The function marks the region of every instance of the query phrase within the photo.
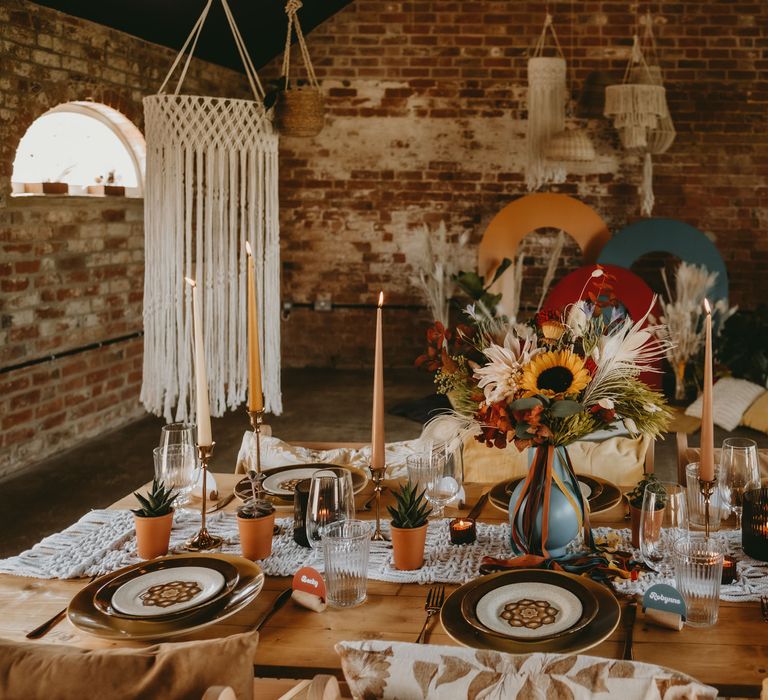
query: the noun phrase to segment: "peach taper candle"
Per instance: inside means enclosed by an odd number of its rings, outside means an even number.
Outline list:
[[[382,320],[383,292],[380,292],[377,311],[376,322],[375,351],[372,423],[372,438],[371,469],[385,469],[384,406],[383,379],[383,353]]]
[[[195,281],[189,278],[185,278],[186,282],[192,287],[193,296],[192,300],[193,314],[194,357],[195,373],[197,420],[197,445],[212,446],[212,437],[205,353],[203,339],[202,312],[201,308],[200,291]]]
[[[252,412],[263,411],[263,394],[261,372],[258,327],[258,314],[256,298],[255,273],[255,263],[250,244],[246,241],[245,245],[247,256],[247,324],[248,354],[248,410]]]
[[[699,475],[701,480],[711,482],[714,478],[714,449],[713,426],[713,399],[712,395],[713,375],[712,325],[711,307],[708,300],[704,298],[705,318],[705,348],[701,434],[700,465]]]

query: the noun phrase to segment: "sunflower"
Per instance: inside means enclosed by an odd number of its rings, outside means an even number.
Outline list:
[[[529,395],[540,394],[549,398],[563,398],[564,396],[576,394],[587,386],[591,378],[582,358],[569,350],[543,352],[535,356],[525,367],[520,385]]]

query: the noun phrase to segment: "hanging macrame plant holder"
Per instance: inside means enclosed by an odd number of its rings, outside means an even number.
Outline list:
[[[606,86],[604,115],[611,118],[625,149],[640,149],[645,150],[648,146],[648,134],[658,128],[661,119],[669,115],[666,100],[665,87],[650,82],[650,72],[640,47],[639,40],[635,35],[630,59],[627,65],[622,84]],[[647,78],[644,82],[636,82],[632,80],[634,66],[645,71]]]
[[[528,191],[533,191],[548,183],[561,183],[565,181],[566,171],[562,163],[546,159],[545,148],[553,136],[565,130],[565,112],[567,99],[566,80],[566,62],[552,23],[552,16],[547,14],[543,28],[528,62],[528,106],[526,183]],[[543,56],[548,32],[552,36],[557,56]]]
[[[278,213],[278,140],[263,104],[264,92],[226,0],[221,1],[248,79],[254,100],[223,98],[180,94],[180,90],[213,0],[209,0],[156,95],[144,98],[147,150],[145,208],[144,366],[141,400],[147,410],[171,420],[188,420],[194,407],[192,351],[192,313],[190,288],[183,278],[194,278],[202,291],[202,309],[211,412],[216,417],[244,402],[247,382],[246,265],[243,243],[249,241],[255,256],[265,409],[276,414],[282,412],[280,386],[279,226]],[[184,64],[172,95],[165,92],[166,86],[182,60]]]
[[[282,68],[282,74],[284,82],[283,90],[279,93],[275,108],[275,122],[280,133],[287,136],[310,137],[319,134],[324,125],[324,99],[310,57],[297,15],[298,10],[303,6],[301,0],[288,0],[285,9],[288,19],[287,31]],[[290,59],[292,35],[294,31],[308,78],[308,85],[300,85],[296,82],[292,84],[290,80]]]
[[[676,131],[668,108],[666,115],[660,117],[656,128],[649,130],[647,134],[647,143],[643,160],[643,172],[640,188],[641,214],[648,217],[652,214],[655,198],[653,190],[653,167],[652,156],[664,153],[670,148],[676,137]],[[645,65],[633,66],[630,75],[630,81],[635,82],[663,86],[663,77],[655,41],[652,29],[652,18],[649,12],[645,18],[645,30],[643,41],[649,52],[650,61]]]

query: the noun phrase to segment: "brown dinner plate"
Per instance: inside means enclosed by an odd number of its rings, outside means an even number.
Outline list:
[[[87,585],[72,598],[67,609],[67,617],[74,626],[80,630],[104,639],[117,640],[156,640],[179,636],[217,623],[237,613],[255,600],[264,585],[264,574],[257,564],[239,556],[224,554],[211,554],[207,557],[222,559],[236,567],[239,576],[237,584],[229,595],[219,600],[218,605],[202,610],[195,610],[170,620],[128,619],[107,614],[95,607],[94,596],[101,587],[109,583],[112,579],[144,566],[143,563],[124,568],[100,578]],[[167,558],[183,560],[199,558],[200,554],[182,554]]]
[[[214,607],[234,590],[239,580],[239,573],[237,567],[229,561],[212,556],[197,555],[188,557],[167,557],[149,561],[137,567],[132,567],[120,575],[112,578],[97,590],[93,599],[95,607],[105,614],[132,620],[141,619],[150,619],[154,621],[171,620]],[[112,596],[123,585],[134,578],[153,572],[190,566],[196,566],[212,569],[219,572],[224,578],[224,585],[221,591],[211,598],[203,601],[197,605],[175,612],[162,615],[145,616],[122,613],[112,605]]]
[[[596,494],[591,495],[588,501],[590,514],[596,514],[610,509],[622,501],[622,491],[609,481],[593,476],[577,475],[577,479],[584,482],[592,488],[594,482]],[[522,477],[499,482],[493,486],[489,492],[489,501],[496,507],[505,512],[509,511],[509,503],[511,495],[518,483],[522,481]]]
[[[621,613],[619,603],[609,589],[589,579],[565,573],[558,575],[580,579],[594,596],[597,602],[597,612],[593,620],[584,627],[574,633],[537,641],[522,641],[494,635],[481,631],[470,625],[462,613],[462,602],[465,596],[476,587],[491,582],[502,581],[516,570],[501,572],[478,578],[465,584],[453,592],[445,601],[440,612],[440,620],[447,634],[458,643],[473,648],[493,650],[514,654],[527,654],[536,652],[574,654],[583,652],[597,645],[609,637],[619,624]]]
[[[580,577],[575,577],[555,571],[536,569],[521,569],[505,572],[509,576],[485,580],[467,592],[461,602],[461,611],[467,622],[473,627],[482,633],[507,639],[513,639],[528,644],[575,633],[581,630],[593,621],[598,611],[598,604],[594,594],[582,581]],[[476,612],[478,602],[488,593],[499,588],[514,583],[542,583],[556,586],[564,589],[576,596],[581,604],[582,610],[580,617],[573,625],[564,630],[553,634],[531,638],[515,635],[512,627],[508,633],[503,634],[489,628],[478,619]]]

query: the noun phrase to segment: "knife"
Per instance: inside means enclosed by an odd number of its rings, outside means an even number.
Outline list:
[[[625,634],[625,639],[623,655],[623,660],[633,660],[633,628],[637,612],[637,603],[634,599],[627,606],[625,610],[624,622]]]
[[[254,627],[254,630],[258,631],[287,601],[292,596],[292,588],[287,588],[276,597],[271,606],[261,617]]]
[[[479,516],[489,497],[489,495],[486,491],[486,493],[482,495],[475,505],[466,517],[466,519],[472,520],[476,520],[478,516]]]
[[[212,513],[222,509],[227,505],[235,498],[235,494],[233,493],[217,501],[215,506],[207,510],[206,514]]]

